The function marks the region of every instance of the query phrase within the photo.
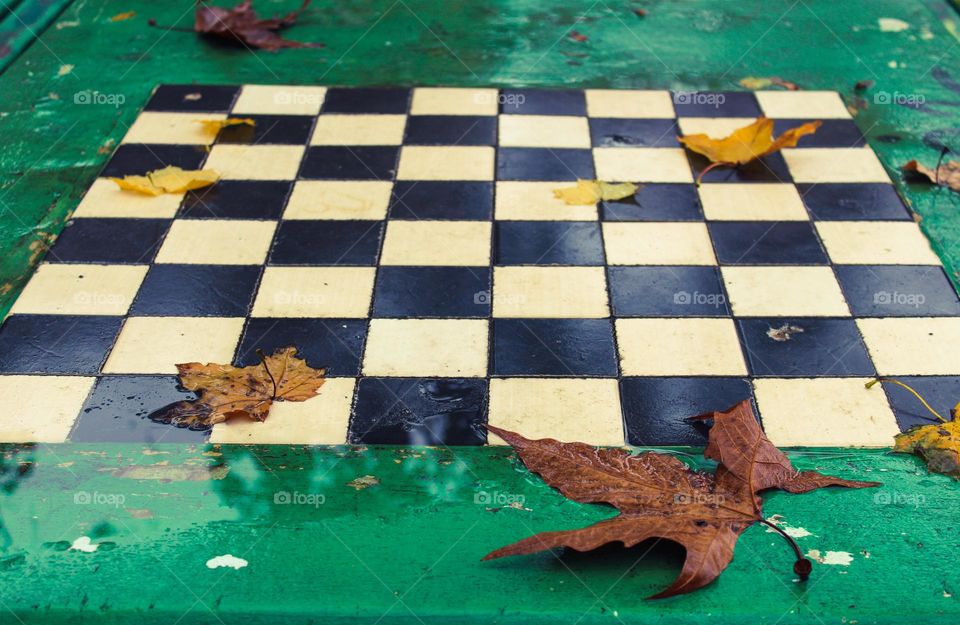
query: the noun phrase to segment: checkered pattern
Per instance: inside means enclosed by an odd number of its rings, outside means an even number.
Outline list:
[[[867,390],[863,383],[876,375],[901,377],[945,410],[956,398],[960,366],[951,349],[960,341],[960,302],[937,259],[835,92],[676,94],[660,91],[437,89],[190,86],[159,87],[0,328],[0,439],[54,441],[484,444],[483,421],[540,436],[610,445],[701,445],[705,431],[681,418],[753,397],[768,435],[779,445],[889,445],[893,433],[924,419],[913,398],[894,385]],[[234,423],[201,433],[154,424],[146,415],[187,395],[177,389],[174,363],[201,361],[256,363],[255,350],[296,344],[312,367],[327,366],[330,381],[314,400],[276,405],[267,424]],[[724,134],[762,113],[776,120],[777,132],[816,117],[825,125],[798,147],[739,169],[714,169],[693,185],[707,163],[678,145],[678,133]],[[104,177],[142,173],[170,164],[219,170],[223,180],[211,188],[154,198],[122,192]],[[636,198],[592,206],[565,206],[551,192],[580,178],[641,182]],[[231,126],[210,138],[196,121],[229,115],[254,118],[256,126]]]

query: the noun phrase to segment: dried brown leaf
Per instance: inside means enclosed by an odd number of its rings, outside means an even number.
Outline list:
[[[276,350],[272,355],[264,357],[260,364],[240,368],[229,365],[192,363],[178,364],[180,384],[185,390],[197,392],[197,400],[173,403],[151,414],[149,418],[155,421],[192,429],[206,429],[217,423],[233,418],[245,417],[257,421],[265,421],[274,401],[305,401],[316,395],[324,382],[325,369],[313,369],[297,356],[297,348],[291,346]]]
[[[828,476],[811,471],[797,472],[786,457],[763,435],[748,399],[727,410],[693,418],[714,420],[705,455],[720,462],[716,473],[696,472],[675,457],[651,452],[635,455],[621,449],[600,449],[581,443],[564,443],[551,439],[529,440],[518,434],[491,426],[486,426],[516,449],[524,463],[567,497],[583,503],[608,503],[621,511],[618,516],[581,529],[540,533],[489,553],[484,559],[533,553],[557,547],[569,547],[579,551],[589,551],[611,542],[620,542],[629,547],[651,538],[669,539],[686,547],[684,568],[673,584],[652,598],[661,598],[693,591],[713,581],[730,564],[738,536],[753,523],[762,520],[762,500],[757,493],[772,487],[799,493],[830,485],[858,488],[877,485],[871,482],[856,482]]]
[[[198,33],[244,44],[251,47],[274,51],[284,48],[322,47],[323,44],[302,42],[287,40],[280,36],[279,31],[294,24],[302,11],[306,9],[311,0],[304,0],[300,8],[282,17],[261,19],[253,9],[252,1],[248,0],[230,9],[198,3],[195,13],[195,21],[194,30]]]

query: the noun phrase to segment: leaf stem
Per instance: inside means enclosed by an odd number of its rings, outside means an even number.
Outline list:
[[[274,400],[277,398],[278,390],[277,384],[275,379],[273,375],[270,371],[267,365],[266,358],[262,350],[258,348],[256,352],[273,385],[273,395],[271,399]]]
[[[917,398],[926,409],[942,422],[945,423],[950,422],[941,415],[914,389],[905,383],[893,378],[882,377],[878,377],[864,384],[866,388],[870,389],[878,382],[886,381],[897,385],[905,389]]]
[[[795,540],[779,527],[773,523],[765,519],[760,519],[760,523],[764,524],[778,533],[790,544],[796,556],[797,560],[794,565],[794,571],[799,575],[801,580],[805,581],[809,577],[809,573],[812,568],[810,561],[805,558]]]
[[[714,162],[701,171],[696,180],[696,186],[699,187],[702,182],[703,176],[715,168],[722,166],[730,166],[730,163],[720,162]]]

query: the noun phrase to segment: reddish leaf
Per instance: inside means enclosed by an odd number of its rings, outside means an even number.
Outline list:
[[[579,551],[589,551],[610,542],[620,542],[629,547],[651,538],[669,539],[686,547],[684,568],[671,586],[651,598],[661,598],[693,591],[713,581],[730,563],[738,536],[753,523],[762,520],[762,500],[756,493],[769,488],[780,488],[792,492],[804,492],[829,485],[858,488],[878,485],[873,482],[854,482],[809,471],[797,472],[786,457],[763,435],[748,399],[728,410],[694,418],[714,420],[705,455],[721,463],[715,474],[696,471],[672,456],[651,452],[635,455],[621,449],[598,449],[582,443],[564,443],[551,439],[529,440],[521,435],[492,426],[486,426],[516,449],[527,467],[569,498],[584,503],[608,503],[621,511],[618,516],[581,529],[540,533],[492,552],[483,559],[533,553],[557,547],[569,547]],[[810,565],[799,561],[794,568],[799,573]]]
[[[251,0],[247,0],[231,9],[208,6],[199,2],[195,12],[195,31],[202,34],[238,42],[253,47],[273,51],[286,48],[320,47],[324,44],[308,43],[287,40],[281,37],[278,31],[294,24],[300,14],[308,5],[310,0],[304,0],[300,8],[281,18],[260,19],[253,9]]]
[[[569,37],[573,40],[577,42],[583,42],[588,40],[587,36],[575,30],[569,32]]]

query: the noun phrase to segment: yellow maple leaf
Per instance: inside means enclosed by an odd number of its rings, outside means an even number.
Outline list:
[[[593,205],[602,200],[612,201],[622,199],[633,195],[638,189],[638,185],[631,183],[612,183],[600,181],[578,179],[576,187],[559,188],[553,191],[556,198],[561,199],[568,205]]]
[[[241,368],[229,365],[192,363],[177,364],[180,383],[183,388],[197,393],[198,399],[173,403],[151,414],[149,418],[155,421],[193,429],[205,429],[229,419],[244,417],[258,421],[266,420],[273,402],[280,401],[302,402],[315,396],[325,381],[325,369],[313,369],[297,355],[297,347],[290,346],[278,349],[269,357],[258,351],[262,363]]]
[[[788,130],[777,137],[773,137],[774,121],[762,116],[750,124],[736,130],[725,138],[715,139],[703,134],[690,135],[678,137],[679,141],[690,150],[703,155],[713,163],[701,172],[697,181],[698,185],[705,173],[717,166],[736,166],[743,165],[785,148],[795,147],[801,137],[816,132],[823,122],[818,121],[810,122]]]
[[[169,166],[164,168],[150,172],[143,176],[139,175],[129,175],[122,178],[110,177],[121,189],[156,196],[166,193],[179,193],[212,185],[219,180],[219,173],[213,170],[184,170],[175,166]]]
[[[256,125],[255,120],[248,118],[229,118],[220,120],[214,119],[197,120],[196,122],[202,125],[205,132],[212,135],[217,135],[220,130],[226,127],[238,125],[247,125],[253,127]]]
[[[930,405],[919,392],[906,383],[894,378],[882,377],[873,379],[864,384],[868,390],[880,382],[885,382],[895,384],[913,395],[939,423],[912,427],[906,431],[895,436],[894,452],[918,455],[924,460],[931,471],[948,475],[960,480],[960,422],[956,419],[960,411],[960,402],[953,409],[949,421]]]
[[[960,421],[955,420],[947,422],[914,427],[900,434],[895,437],[894,452],[915,454],[923,458],[930,470],[960,479]]]

